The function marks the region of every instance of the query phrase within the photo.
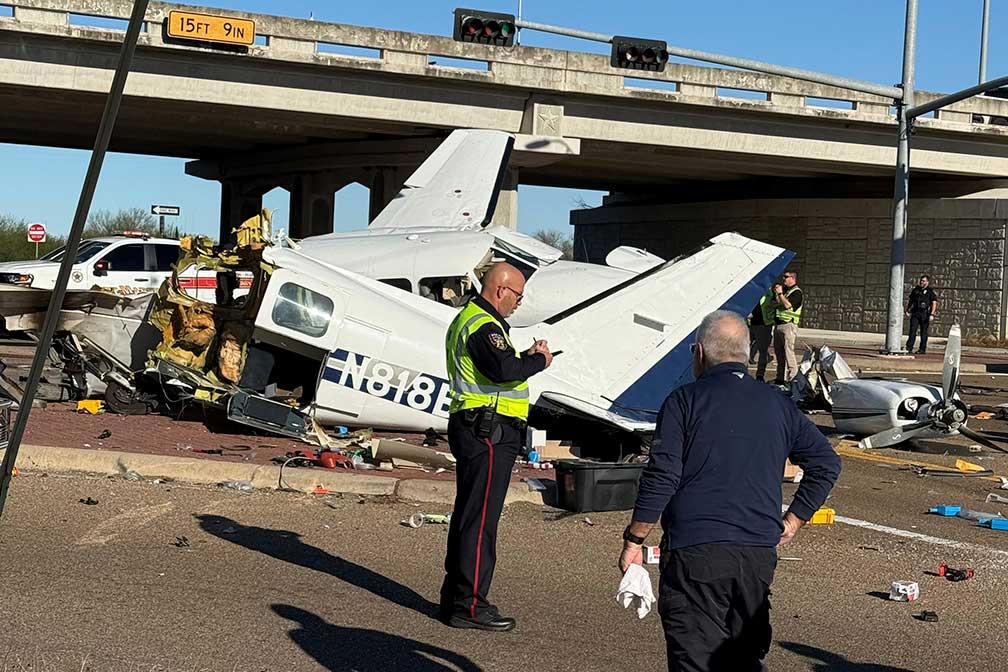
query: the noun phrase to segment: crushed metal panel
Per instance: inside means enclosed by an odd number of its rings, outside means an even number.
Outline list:
[[[228,418],[233,421],[264,430],[308,441],[313,434],[314,424],[307,415],[288,405],[239,391],[231,395],[227,407]]]

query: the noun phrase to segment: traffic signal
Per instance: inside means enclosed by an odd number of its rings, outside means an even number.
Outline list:
[[[494,13],[485,11],[457,8],[454,13],[455,17],[453,39],[457,41],[468,42],[507,47],[513,46],[516,32],[515,16],[511,14]]]
[[[665,41],[651,40],[621,36],[612,37],[611,66],[629,69],[662,72],[668,60],[667,45]]]

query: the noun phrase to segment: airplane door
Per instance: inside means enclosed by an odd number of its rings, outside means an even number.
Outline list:
[[[323,363],[335,346],[348,302],[348,292],[287,269],[278,269],[272,274],[256,318],[254,338],[285,349],[302,354]]]

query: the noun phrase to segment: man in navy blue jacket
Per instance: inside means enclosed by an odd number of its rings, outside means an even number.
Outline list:
[[[619,562],[621,571],[642,560],[642,543],[659,519],[663,530],[660,561],[659,610],[666,636],[669,671],[757,671],[770,646],[769,594],[777,559],[776,546],[787,543],[825,501],[840,472],[840,459],[820,431],[778,389],[756,381],[747,374],[749,346],[747,325],[739,315],[728,311],[716,311],[703,318],[693,346],[693,370],[696,381],[672,391],[660,411],[648,465],[643,472],[632,521],[624,533],[624,545]],[[786,458],[804,469],[804,478],[782,519],[782,476]]]

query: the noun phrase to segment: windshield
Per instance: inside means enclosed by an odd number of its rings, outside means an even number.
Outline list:
[[[62,258],[65,247],[66,246],[62,246],[53,250],[39,258],[39,261],[58,261]]]
[[[111,243],[93,240],[84,240],[78,248],[78,253],[74,263],[80,263],[88,260]],[[40,257],[40,261],[58,262],[62,260],[65,250],[65,246],[62,246]]]

